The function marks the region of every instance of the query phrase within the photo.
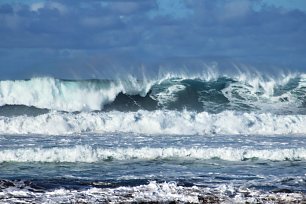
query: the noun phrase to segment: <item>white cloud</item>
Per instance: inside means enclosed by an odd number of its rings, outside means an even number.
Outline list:
[[[54,9],[58,10],[61,14],[65,14],[68,10],[67,7],[62,4],[58,2],[37,2],[30,5],[30,10],[33,11],[37,12],[41,9],[43,8]]]
[[[37,2],[30,5],[30,10],[33,11],[37,12],[38,10],[44,8],[45,4],[44,2]]]

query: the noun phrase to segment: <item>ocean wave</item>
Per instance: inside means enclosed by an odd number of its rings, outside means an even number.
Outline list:
[[[63,80],[51,78],[35,78],[28,80],[0,81],[0,106],[11,105],[21,105],[45,109],[72,112],[77,111],[97,111],[104,110],[135,111],[140,109],[151,110],[161,109],[180,110],[185,109],[197,111],[220,112],[226,110],[251,110],[276,111],[294,113],[306,112],[306,78],[305,74],[300,74],[284,76],[277,78],[273,78],[263,77],[259,75],[251,76],[241,74],[236,76],[202,76],[166,75],[157,79],[148,79],[139,80],[130,76],[123,80]]]
[[[96,80],[73,81],[67,80],[62,80],[51,78],[35,78],[28,80],[4,81],[0,81],[0,105],[18,105],[33,106],[37,108],[66,111],[70,112],[77,111],[84,111],[101,110],[105,104],[110,103],[115,100],[116,96],[120,93],[131,95],[136,95],[145,96],[151,87],[150,83],[143,81],[139,83],[135,78],[128,77],[130,79],[124,81]]]
[[[160,134],[177,135],[237,135],[241,134],[252,135],[298,134],[306,134],[306,128],[305,123],[306,119],[306,115],[280,115],[269,113],[257,113],[253,112],[249,113],[244,112],[226,111],[216,114],[206,112],[172,111],[163,110],[149,111],[140,110],[136,112],[121,112],[117,111],[103,112],[89,112],[73,113],[53,112],[36,116],[22,116],[10,117],[0,116],[0,134],[33,134],[56,135],[64,135],[84,133],[115,133],[117,132],[156,135]]]
[[[215,159],[219,159],[229,161],[242,161],[254,159],[277,161],[292,160],[290,161],[299,160],[306,160],[306,148],[282,149],[257,149],[235,148],[226,147],[212,148],[177,148],[173,147],[163,148],[152,148],[148,147],[138,148],[96,148],[88,146],[75,146],[73,147],[64,147],[42,148],[23,148],[0,150],[0,162],[83,162],[90,163],[107,161],[112,160],[133,160],[137,159],[142,160],[171,159],[179,159],[183,160],[194,159],[200,160]]]

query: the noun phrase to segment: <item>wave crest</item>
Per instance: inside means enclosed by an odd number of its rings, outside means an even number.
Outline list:
[[[185,109],[197,111],[205,111],[217,113],[226,110],[240,110],[244,111],[255,110],[278,112],[301,113],[306,113],[306,75],[295,75],[284,77],[278,79],[257,77],[250,77],[242,74],[234,77],[221,76],[212,78],[191,77],[182,76],[178,77],[170,75],[154,80],[138,80],[132,77],[128,77],[124,80],[93,80],[73,81],[50,78],[34,78],[29,80],[9,81],[0,81],[0,106],[11,105],[19,105],[32,106],[37,108],[71,112],[78,111],[90,111],[109,110],[132,111],[141,109],[152,110],[161,109],[180,110]]]

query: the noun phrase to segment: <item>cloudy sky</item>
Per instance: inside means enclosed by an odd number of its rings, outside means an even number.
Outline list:
[[[282,69],[306,72],[306,0],[301,0],[0,0],[0,79],[27,78],[35,76],[52,76],[60,78],[104,78],[119,72],[133,73],[144,69],[148,72],[156,72],[163,67],[172,70],[183,68],[188,70],[199,69],[205,65],[222,65],[224,70],[228,64],[251,66],[263,70],[273,66],[273,70]]]

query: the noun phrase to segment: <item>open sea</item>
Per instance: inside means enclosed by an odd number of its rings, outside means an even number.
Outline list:
[[[26,80],[0,81],[0,203],[306,203],[306,74],[294,74],[275,77],[241,74],[230,76],[214,75],[188,76],[170,74],[156,79],[137,79],[129,76],[120,80],[64,80],[47,77],[34,78]]]

